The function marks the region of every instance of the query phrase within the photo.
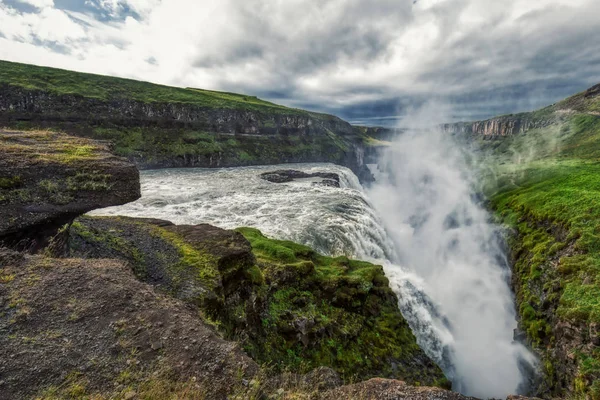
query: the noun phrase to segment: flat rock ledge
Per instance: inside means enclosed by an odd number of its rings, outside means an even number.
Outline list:
[[[111,155],[109,143],[69,136],[62,133],[43,131],[22,131],[0,130],[0,244],[18,249],[34,251],[44,247],[62,226],[69,223],[76,217],[94,209],[119,205],[138,199],[140,195],[139,173],[134,165],[125,159]]]

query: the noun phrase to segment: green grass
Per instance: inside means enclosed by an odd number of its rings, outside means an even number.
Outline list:
[[[310,114],[305,111],[282,106],[247,95],[189,88],[172,87],[129,79],[83,73],[52,68],[4,61],[0,61],[0,84],[7,84],[29,90],[42,90],[61,95],[75,95],[102,100],[127,99],[150,103],[180,103],[212,108],[239,109],[291,114]],[[321,114],[309,113],[315,117]]]
[[[410,363],[420,351],[412,332],[398,310],[397,299],[390,288],[381,266],[342,257],[333,258],[320,255],[308,247],[293,242],[270,239],[254,228],[238,228],[240,232],[249,240],[266,281],[277,282],[269,291],[267,297],[268,308],[262,319],[263,331],[245,345],[245,350],[260,362],[269,364],[276,369],[306,372],[318,366],[330,366],[339,372],[347,381],[377,376],[396,377],[412,383],[421,382],[448,387],[448,383],[436,367],[410,368]],[[306,324],[305,333],[307,341],[298,340],[296,324],[300,322]],[[391,368],[394,359],[398,369],[394,372]]]
[[[500,219],[517,233],[509,241],[514,258],[513,273],[517,276],[516,295],[522,325],[532,344],[542,352],[550,386],[563,378],[555,375],[564,360],[556,359],[551,351],[556,344],[554,326],[556,317],[577,327],[587,336],[588,325],[600,323],[600,117],[587,114],[575,114],[548,127],[534,130],[498,141],[482,144],[487,163],[483,171],[484,191],[489,197],[491,207]],[[570,394],[600,399],[600,353],[585,347],[573,349],[579,368],[576,376],[567,377],[575,389]]]
[[[22,180],[20,176],[12,176],[8,177],[0,177],[0,189],[11,189],[16,188],[22,185]]]

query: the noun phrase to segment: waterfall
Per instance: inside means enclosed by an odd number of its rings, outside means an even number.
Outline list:
[[[513,340],[513,330],[517,327],[514,300],[509,286],[510,270],[501,243],[501,233],[475,194],[473,169],[466,163],[465,146],[455,146],[451,137],[436,129],[422,129],[402,134],[383,155],[380,165],[380,179],[367,193],[383,222],[390,239],[394,242],[395,256],[386,270],[401,297],[401,307],[405,315],[416,309],[411,298],[403,298],[407,286],[412,285],[404,277],[407,273],[415,275],[421,291],[427,294],[427,299],[420,302],[422,307],[427,307],[429,315],[409,317],[420,344],[442,367],[454,384],[453,389],[465,394],[481,397],[502,397],[519,392],[524,381],[521,366],[535,364],[535,358],[525,347]],[[432,343],[429,336],[434,336],[439,340]]]
[[[530,362],[533,358],[523,347],[512,342],[512,330],[516,324],[503,256],[494,239],[496,228],[488,222],[488,214],[474,201],[467,178],[454,156],[444,160],[444,150],[438,149],[426,155],[425,148],[429,139],[416,137],[406,143],[406,136],[387,155],[380,182],[367,191],[349,169],[331,164],[303,164],[215,169],[177,169],[146,171],[141,172],[142,198],[134,203],[96,211],[91,214],[162,218],[180,224],[208,223],[225,228],[248,226],[259,228],[268,236],[305,244],[326,255],[343,255],[382,264],[399,299],[399,306],[422,347],[453,381],[457,391],[482,397],[501,396],[515,392],[522,379],[518,365],[521,358]],[[285,183],[271,183],[260,178],[261,173],[278,169],[294,169],[310,172],[334,172],[340,176],[340,188],[320,186],[308,179]]]

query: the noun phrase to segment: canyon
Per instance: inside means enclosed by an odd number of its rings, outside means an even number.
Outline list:
[[[468,397],[449,391],[451,383],[420,345],[399,307],[403,300],[390,286],[389,269],[368,261],[357,261],[340,254],[323,254],[330,245],[316,240],[311,247],[240,225],[223,228],[200,223],[173,223],[164,219],[82,215],[90,211],[136,201],[142,194],[138,169],[194,167],[215,168],[297,163],[331,163],[347,167],[366,186],[375,179],[367,164],[375,164],[397,134],[381,128],[355,127],[337,117],[279,106],[250,96],[164,86],[1,61],[0,68],[0,182],[0,298],[0,398],[29,397],[98,396],[134,399],[171,393],[189,394],[189,398],[383,398],[463,399]],[[600,89],[600,84],[541,110],[478,121],[441,125],[446,135],[471,144],[482,163],[476,167],[480,186],[495,222],[504,227],[519,325],[516,336],[540,357],[539,376],[529,392],[541,397],[600,398],[600,373],[597,235],[597,163],[600,153]],[[341,175],[322,175],[341,185],[314,185],[313,190],[341,190],[350,185]],[[274,185],[296,184],[285,177]]]

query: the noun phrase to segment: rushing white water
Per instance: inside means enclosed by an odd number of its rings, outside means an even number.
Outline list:
[[[510,272],[501,243],[499,228],[491,223],[489,215],[473,192],[474,183],[470,168],[465,162],[464,147],[455,146],[450,137],[435,129],[426,129],[401,135],[382,158],[379,180],[369,191],[369,197],[381,215],[390,238],[394,241],[397,258],[392,260],[396,265],[402,265],[401,274],[408,270],[418,275],[421,280],[421,288],[429,297],[444,320],[443,325],[433,323],[420,329],[437,329],[435,336],[440,342],[434,353],[428,341],[432,335],[417,334],[420,343],[436,361],[442,359],[446,371],[455,384],[454,389],[463,393],[480,397],[501,397],[519,392],[524,384],[523,367],[531,369],[535,362],[534,356],[523,346],[513,341],[513,331],[517,326],[513,299],[509,286]],[[390,266],[387,274],[392,275],[396,267]]]
[[[502,266],[502,254],[494,239],[495,229],[487,221],[487,214],[472,198],[469,185],[455,160],[444,162],[442,153],[428,157],[418,156],[411,143],[402,143],[391,152],[381,181],[368,191],[363,190],[355,175],[348,169],[330,164],[306,164],[218,169],[174,169],[141,172],[142,198],[134,203],[96,211],[96,215],[121,215],[162,218],[180,224],[210,223],[225,228],[245,226],[257,227],[270,236],[306,244],[325,254],[349,256],[383,263],[392,286],[399,296],[399,306],[425,351],[441,366],[460,392],[481,397],[502,396],[516,392],[521,380],[518,359],[533,359],[522,346],[512,343],[512,329],[516,326],[506,270]],[[310,172],[320,171],[335,172],[341,176],[341,188],[314,185],[311,179],[285,183],[270,183],[259,178],[261,173],[279,169],[295,169]]]
[[[92,213],[98,215],[123,215],[166,219],[178,224],[208,223],[225,228],[234,228],[244,226],[257,227],[269,236],[290,240],[309,245],[321,253],[335,255],[346,255],[358,258],[379,259],[388,259],[393,251],[393,245],[373,208],[369,203],[356,176],[346,168],[330,164],[288,164],[282,165],[218,169],[174,169],[145,171],[141,172],[142,199],[122,206],[103,209]],[[326,187],[312,184],[322,179],[305,179],[283,184],[271,183],[260,178],[261,173],[278,169],[292,169],[310,172],[334,172],[339,175],[341,188]]]

